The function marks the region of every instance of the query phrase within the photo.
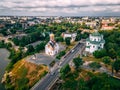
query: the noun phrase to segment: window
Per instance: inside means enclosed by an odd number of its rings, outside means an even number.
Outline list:
[[[95,47],[94,45],[93,48]]]
[[[99,46],[98,49],[101,49]]]

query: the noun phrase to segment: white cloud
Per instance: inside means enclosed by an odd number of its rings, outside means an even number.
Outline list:
[[[118,12],[119,15],[120,13],[120,0],[3,0],[0,2],[0,6],[2,10],[3,8],[6,12],[10,10],[19,11],[28,11],[32,13],[32,12],[34,13],[35,12],[39,12],[44,13],[42,12],[51,13],[53,12],[53,14],[60,13],[60,12],[64,14],[65,13],[71,13],[75,14],[77,13],[79,14],[81,12],[86,12],[86,13],[91,11],[92,12],[100,12],[104,11],[102,12],[109,10],[114,13],[114,12]],[[1,13],[1,9],[0,11]]]

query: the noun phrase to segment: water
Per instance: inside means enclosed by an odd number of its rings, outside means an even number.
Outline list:
[[[1,84],[1,81],[3,76],[5,72],[5,69],[7,65],[9,62],[8,58],[9,54],[9,52],[5,49],[0,49],[0,90],[5,90],[4,86]]]

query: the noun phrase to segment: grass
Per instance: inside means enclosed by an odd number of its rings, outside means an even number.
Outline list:
[[[111,71],[112,68],[111,65],[104,64],[102,61],[102,59],[98,59],[91,55],[92,56],[83,57],[81,58],[85,61],[91,61],[95,62],[100,63],[103,67],[106,67],[111,73],[112,69]],[[101,64],[101,63],[102,63],[103,64]]]
[[[33,86],[36,82],[46,75],[48,71],[48,67],[44,65],[36,65],[32,63],[28,62],[24,60],[21,60],[19,61],[15,64],[13,68],[9,74],[11,80],[10,84],[11,82],[11,86],[12,84],[14,88],[16,90],[27,90]],[[6,85],[8,85],[7,82]]]
[[[93,61],[98,62],[102,62],[102,60],[100,59],[98,59],[93,56],[86,56],[88,57],[83,57],[81,58],[85,61]]]

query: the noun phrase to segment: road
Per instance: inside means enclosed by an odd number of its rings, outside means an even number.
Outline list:
[[[64,59],[63,57],[61,61],[60,59],[60,63],[59,61],[58,65],[54,65],[53,69],[52,69],[51,73],[49,73],[41,80],[33,87],[32,86],[31,90],[49,90],[49,89],[55,82],[59,77],[59,67],[62,67],[70,62],[77,53],[79,53],[80,49],[81,51],[82,49],[83,48],[85,44],[83,43],[78,43],[74,48],[73,47],[74,51],[70,50],[64,57]]]

